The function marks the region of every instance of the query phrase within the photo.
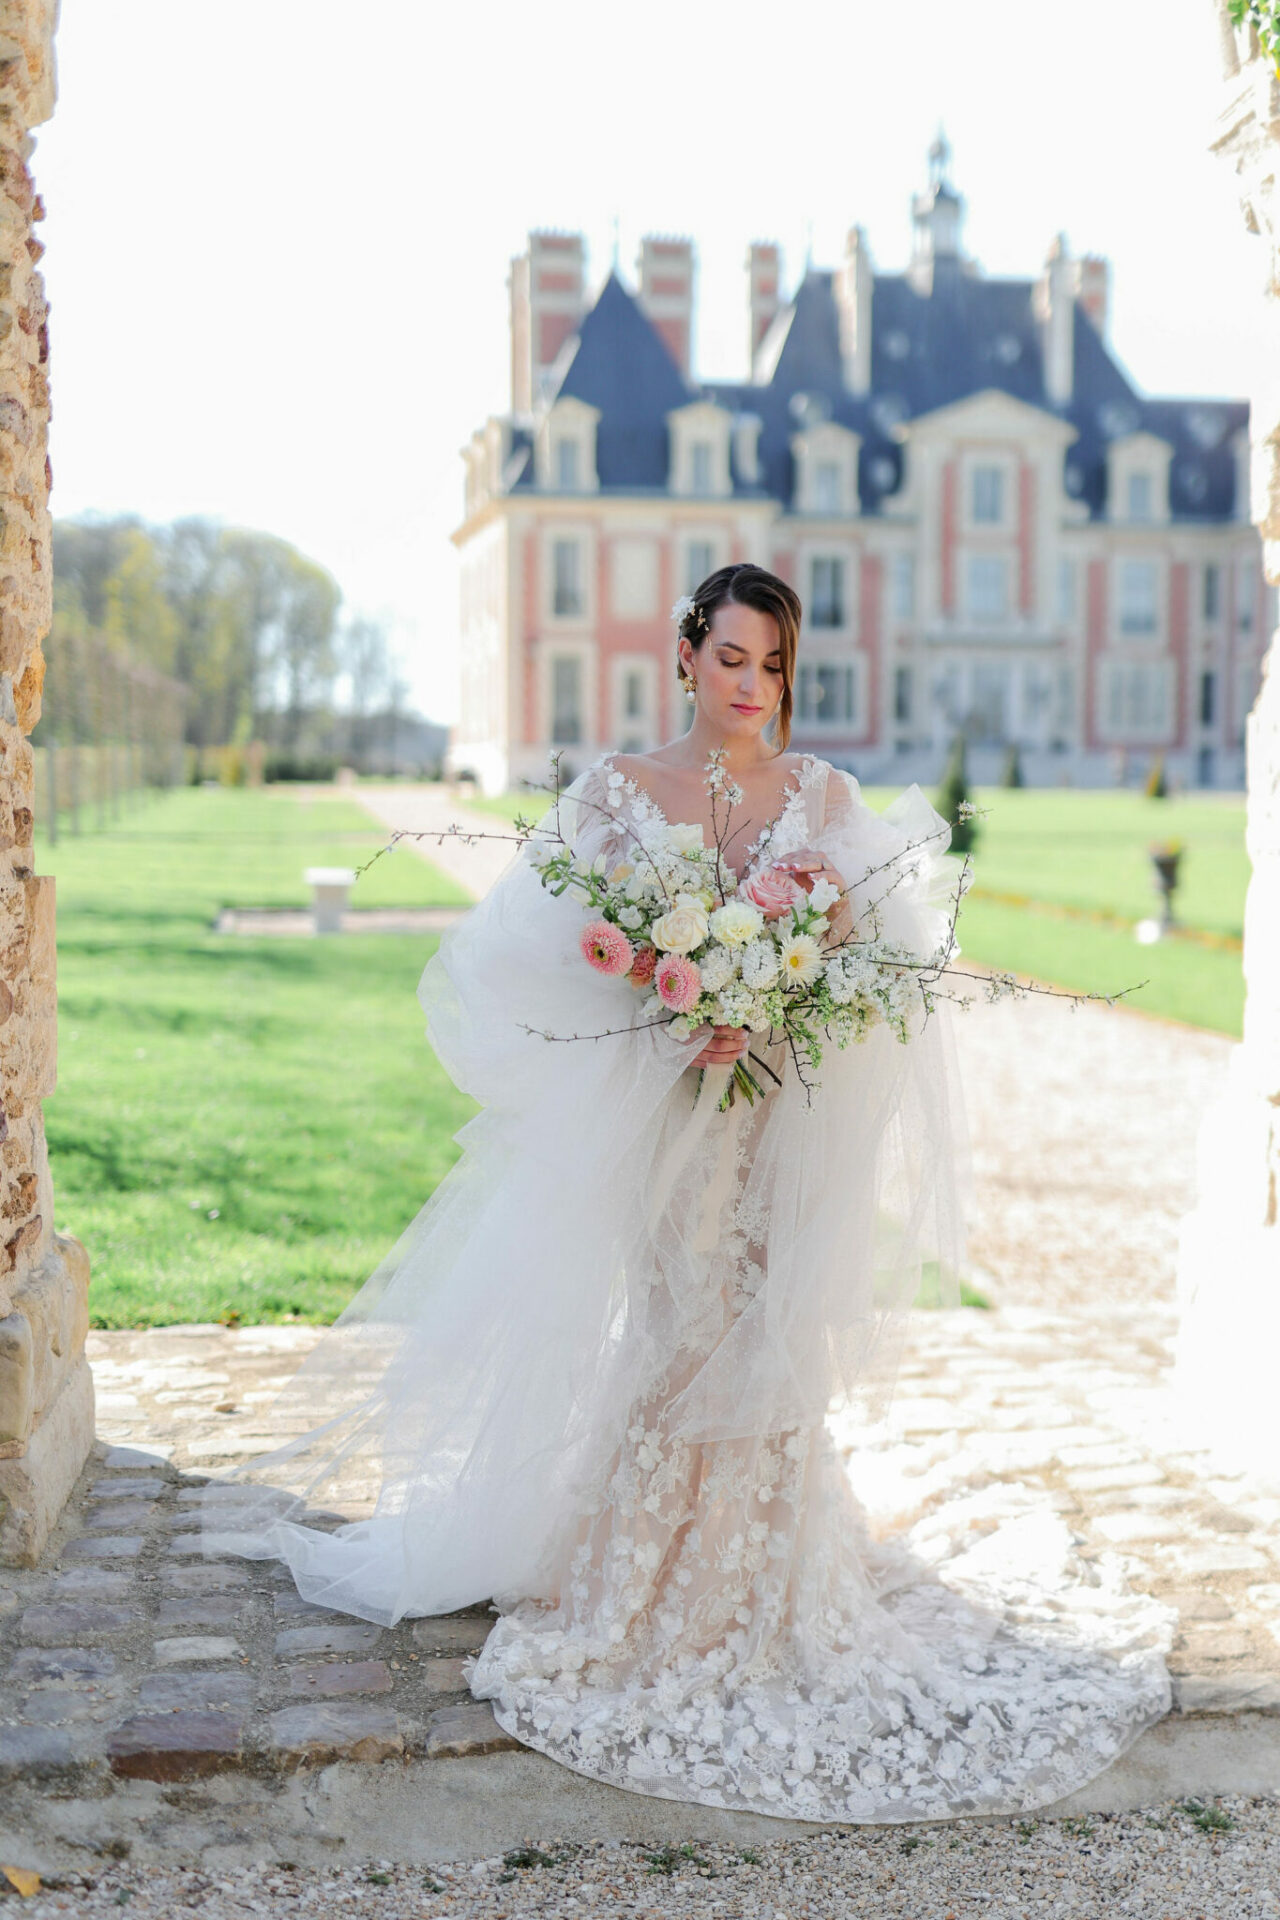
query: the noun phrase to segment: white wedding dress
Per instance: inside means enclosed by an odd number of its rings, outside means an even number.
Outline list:
[[[383,1623],[493,1600],[501,1613],[470,1673],[471,1689],[516,1738],[587,1776],[652,1795],[819,1821],[897,1822],[1042,1807],[1096,1776],[1169,1707],[1167,1610],[1125,1590],[1111,1567],[1081,1561],[1061,1520],[1029,1501],[998,1525],[981,1500],[959,1499],[895,1540],[876,1539],[826,1425],[829,1411],[882,1412],[906,1315],[924,1276],[936,1298],[955,1297],[961,1138],[947,1025],[936,1013],[905,1047],[883,1027],[843,1052],[829,1045],[810,1097],[784,1046],[753,1043],[782,1078],[760,1102],[716,1108],[727,1070],[709,1071],[696,1107],[691,1059],[703,1044],[654,1025],[632,989],[585,966],[577,946],[582,910],[546,890],[522,847],[484,900],[445,932],[421,982],[429,1035],[445,1068],[481,1109],[456,1135],[464,1153],[396,1248],[304,1364],[277,1407],[297,1438],[207,1492],[206,1548],[285,1560],[305,1598]],[[945,925],[944,826],[915,788],[879,816],[862,804],[855,780],[810,754],[743,867],[806,844],[821,847],[889,937],[931,954]],[[549,819],[580,855],[613,863],[672,823],[604,754],[569,785]]]

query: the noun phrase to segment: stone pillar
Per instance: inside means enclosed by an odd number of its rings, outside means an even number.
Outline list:
[[[27,736],[39,717],[44,664],[40,646],[51,615],[51,525],[48,507],[47,427],[49,415],[46,312],[34,224],[43,215],[28,169],[33,144],[29,130],[50,116],[54,99],[52,40],[57,0],[0,0],[0,1562],[34,1564],[87,1455],[93,1436],[93,1390],[86,1358],[88,1260],[79,1243],[55,1235],[41,1102],[54,1086],[56,1047],[54,882],[34,874],[32,843],[33,759]]]
[[[1248,849],[1253,867],[1245,914],[1244,965],[1247,993],[1243,1043],[1233,1052],[1226,1093],[1205,1119],[1201,1137],[1198,1205],[1182,1227],[1179,1262],[1180,1327],[1176,1377],[1185,1422],[1193,1435],[1271,1482],[1280,1482],[1280,1030],[1280,635],[1273,634],[1259,697],[1248,723]],[[1280,583],[1280,119],[1280,79],[1250,29],[1232,30],[1223,0],[1216,0],[1226,99],[1212,147],[1237,169],[1245,222],[1266,244],[1263,291],[1272,321],[1273,348],[1251,371],[1251,516],[1262,532],[1267,578]]]

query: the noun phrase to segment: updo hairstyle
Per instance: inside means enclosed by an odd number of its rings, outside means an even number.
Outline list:
[[[747,606],[773,618],[778,630],[783,689],[773,724],[774,740],[779,753],[789,746],[793,699],[793,683],[802,609],[800,599],[792,587],[778,576],[754,563],[740,562],[719,569],[699,584],[677,629],[677,638],[687,638],[696,654],[710,632],[716,609],[730,602]],[[677,654],[677,673],[682,677],[684,671]]]

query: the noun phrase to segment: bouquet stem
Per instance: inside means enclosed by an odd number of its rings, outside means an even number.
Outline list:
[[[766,1090],[742,1058],[735,1063],[726,1085],[717,1104],[717,1110],[723,1112],[733,1105],[740,1091],[751,1105],[757,1096],[764,1097]],[[706,1070],[702,1068],[699,1072],[693,1103],[696,1107]]]

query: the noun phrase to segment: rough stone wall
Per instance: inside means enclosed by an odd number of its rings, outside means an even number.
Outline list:
[[[1177,1368],[1189,1418],[1207,1437],[1270,1479],[1280,1481],[1280,1398],[1275,1389],[1275,1367],[1280,1348],[1280,634],[1274,634],[1264,665],[1262,689],[1248,724],[1248,845],[1252,866],[1245,921],[1244,964],[1247,992],[1243,1043],[1234,1053],[1225,1097],[1207,1117],[1201,1136],[1199,1202],[1181,1234],[1179,1280],[1183,1317]],[[1236,169],[1246,226],[1260,237],[1261,292],[1270,313],[1273,346],[1251,373],[1251,513],[1262,535],[1268,580],[1280,584],[1280,78],[1250,29],[1232,30],[1222,0],[1215,0],[1223,57],[1225,98],[1212,148]]]
[[[92,1441],[92,1387],[83,1351],[87,1322],[87,1258],[77,1243],[56,1237],[40,1101],[53,1090],[56,1058],[54,883],[33,872],[33,762],[27,736],[39,717],[44,664],[40,646],[51,616],[51,531],[47,448],[49,409],[47,311],[38,263],[42,250],[34,229],[43,213],[30,175],[31,128],[51,114],[54,97],[52,42],[56,0],[0,0],[0,1560],[30,1561],[38,1555]]]

